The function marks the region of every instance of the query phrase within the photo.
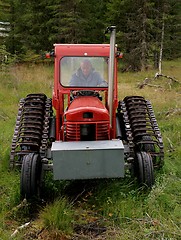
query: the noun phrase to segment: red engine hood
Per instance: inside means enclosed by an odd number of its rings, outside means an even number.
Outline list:
[[[68,109],[65,113],[66,119],[68,121],[76,122],[99,121],[109,121],[109,113],[105,106],[103,104],[97,97],[89,96],[80,96],[82,97],[75,98],[70,105]]]

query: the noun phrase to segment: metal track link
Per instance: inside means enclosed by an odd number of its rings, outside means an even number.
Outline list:
[[[160,151],[159,157],[160,157],[158,164],[158,168],[159,167],[163,166],[164,150],[163,140],[161,134],[160,130],[159,129],[155,115],[150,101],[148,100],[146,100],[146,103],[147,107],[151,122],[153,131],[154,131],[155,136],[157,140],[157,141]]]
[[[126,106],[124,101],[119,101],[119,106],[121,111],[123,115],[123,119],[125,126],[126,136],[130,152],[129,151],[129,156],[127,156],[127,161],[128,163],[132,163],[133,162],[135,157],[134,148],[134,144],[133,140],[132,131],[130,123],[129,118],[127,111]]]
[[[50,144],[49,139],[49,133],[50,123],[50,119],[51,119],[53,115],[52,104],[52,99],[48,98],[46,100],[45,106],[44,121],[42,134],[42,138],[41,142],[40,151],[41,158],[43,158],[47,157],[47,153],[48,145]]]
[[[21,120],[23,109],[23,107],[25,100],[24,98],[20,100],[19,104],[18,115],[17,113],[16,123],[14,131],[14,133],[11,146],[10,159],[10,168],[14,168],[15,161],[14,163],[14,161],[16,153],[17,141],[19,133],[19,131]]]
[[[22,157],[27,154],[32,152],[39,153],[41,148],[43,139],[47,139],[47,135],[48,127],[44,127],[48,125],[47,114],[47,102],[49,102],[45,94],[29,94],[26,98],[20,101],[20,105],[16,122],[12,144],[10,159],[10,167],[13,168],[16,166],[21,166],[22,162]],[[47,134],[46,136],[45,138],[45,134]]]

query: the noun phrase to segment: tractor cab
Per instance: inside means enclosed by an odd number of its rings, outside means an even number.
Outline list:
[[[116,138],[116,132],[115,128],[116,122],[115,117],[116,109],[118,104],[117,97],[117,68],[113,73],[113,79],[109,80],[110,50],[110,44],[55,44],[55,80],[53,96],[53,105],[57,112],[56,117],[56,139],[66,141],[79,141],[83,139],[90,140],[106,140]],[[109,104],[108,90],[110,86],[113,86],[111,91],[111,107]],[[116,69],[117,65],[117,58],[114,58],[110,61],[113,61]],[[110,117],[109,109],[111,108],[113,113]],[[112,126],[109,125],[111,121]],[[118,51],[115,48],[114,51]]]

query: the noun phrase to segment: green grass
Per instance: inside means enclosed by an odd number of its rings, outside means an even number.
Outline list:
[[[66,234],[70,234],[69,235],[73,233],[73,225],[74,221],[73,216],[74,216],[73,211],[73,209],[70,203],[64,198],[58,198],[51,204],[50,204],[40,212],[40,217],[43,221],[44,226],[51,230],[55,230],[60,231]]]
[[[180,162],[181,150],[181,85],[179,84],[168,86],[167,78],[161,78],[154,84],[163,86],[161,88],[145,86],[142,90],[138,88],[138,83],[142,82],[146,77],[152,78],[156,72],[152,70],[146,72],[132,73],[119,73],[119,99],[123,99],[126,95],[141,95],[150,100],[151,100],[164,141],[165,151],[165,164],[162,171],[156,173],[156,182],[152,190],[146,190],[138,187],[136,181],[128,176],[120,180],[108,180],[77,182],[65,182],[54,184],[49,177],[47,181],[48,193],[54,201],[45,205],[41,204],[34,209],[34,219],[32,219],[32,229],[28,228],[23,230],[18,233],[15,239],[31,239],[30,237],[36,229],[44,229],[42,239],[61,238],[73,235],[81,237],[90,235],[94,236],[95,232],[89,230],[89,226],[93,226],[99,230],[106,226],[107,231],[99,233],[100,238],[121,240],[132,239],[181,239],[181,166]],[[15,66],[5,73],[0,73],[0,175],[0,239],[4,240],[9,239],[11,235],[17,227],[29,221],[30,214],[32,210],[29,206],[17,207],[20,203],[19,196],[19,172],[9,171],[9,156],[11,143],[18,107],[18,101],[29,93],[36,92],[43,92],[50,97],[52,96],[53,78],[53,66],[31,64],[31,66]],[[163,74],[174,77],[180,81],[181,70],[180,68],[181,60],[176,61],[166,62],[163,65]],[[73,229],[82,229],[83,233],[78,232]],[[51,196],[51,188],[53,192]]]

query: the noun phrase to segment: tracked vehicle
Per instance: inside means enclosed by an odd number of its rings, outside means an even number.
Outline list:
[[[55,44],[53,55],[55,63],[54,88],[52,100],[42,93],[33,93],[20,100],[19,107],[11,149],[10,160],[10,164],[11,168],[19,167],[21,170],[21,196],[30,199],[34,196],[39,196],[44,179],[45,171],[52,171],[54,180],[64,180],[106,178],[121,178],[125,176],[125,171],[130,170],[138,180],[140,184],[150,187],[154,184],[154,170],[162,166],[164,154],[162,137],[150,102],[141,96],[127,96],[122,100],[118,100],[117,63],[120,56],[115,43],[116,28],[114,26],[107,28],[111,35],[110,40],[110,44]],[[70,85],[71,76],[85,59],[90,61],[92,65],[101,76],[107,84],[99,85]]]

